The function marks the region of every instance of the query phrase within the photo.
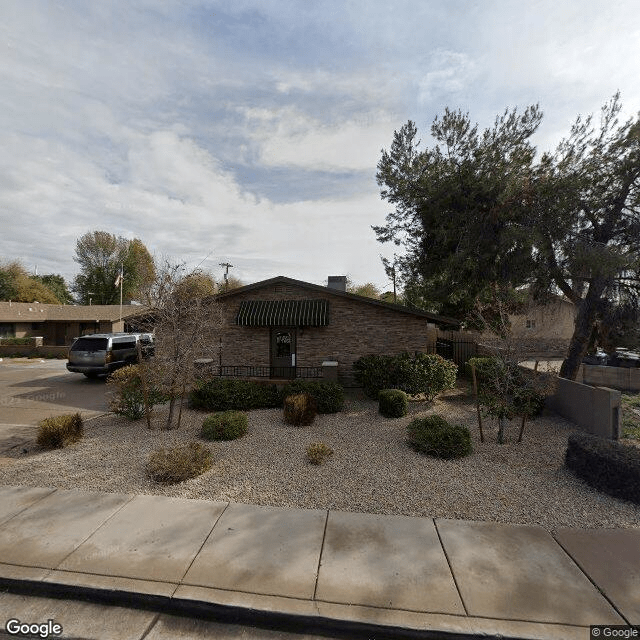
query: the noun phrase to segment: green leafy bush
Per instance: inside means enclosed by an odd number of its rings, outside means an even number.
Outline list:
[[[372,398],[377,398],[380,391],[389,388],[399,389],[410,395],[424,394],[427,401],[431,401],[444,390],[455,386],[457,368],[456,364],[436,354],[429,354],[417,353],[413,355],[406,353],[392,356],[384,355],[370,355],[359,358],[353,365],[354,374],[357,381],[364,389],[365,393]]]
[[[485,382],[492,380],[503,372],[503,362],[500,358],[484,356],[480,357],[471,357],[465,364],[465,370],[470,379],[472,376],[472,365],[475,369],[476,379],[478,383]]]
[[[640,449],[589,434],[580,433],[569,436],[565,459],[565,466],[594,488],[616,497],[640,504]]]
[[[0,338],[0,345],[8,345],[19,346],[34,345],[35,343],[34,338],[28,337],[20,337],[22,338],[14,337],[7,337],[3,338]]]
[[[109,406],[112,412],[126,417],[132,420],[137,420],[145,415],[145,401],[140,369],[140,365],[128,365],[113,372],[107,379],[107,383],[113,390],[113,395],[109,402]],[[150,407],[164,402],[168,399],[150,384],[147,390],[147,398]]]
[[[190,394],[190,405],[194,408],[212,411],[241,410],[246,410],[266,408],[275,408],[281,406],[282,400],[276,386],[272,384],[264,384],[243,380],[215,378],[199,382]]]
[[[190,478],[196,477],[209,470],[212,465],[212,454],[208,447],[196,442],[166,448],[162,448],[151,453],[146,467],[146,471],[149,478],[158,483],[178,483]]]
[[[324,443],[322,442],[316,442],[318,443],[313,443],[308,446],[306,452],[306,457],[311,464],[320,465],[328,457],[333,454],[333,450]]]
[[[62,448],[81,439],[83,435],[83,422],[80,413],[76,413],[52,417],[45,419],[39,423],[38,431],[36,440],[38,445],[46,449]]]
[[[353,367],[354,376],[359,385],[361,385],[366,395],[372,398],[377,398],[377,394],[383,389],[393,387],[394,377],[392,370],[393,360],[393,356],[381,355],[367,355],[361,357],[354,362]]]
[[[344,406],[344,391],[341,385],[335,382],[324,382],[300,379],[296,379],[284,387],[281,393],[282,401],[288,396],[301,393],[309,393],[314,399],[316,403],[318,413],[323,414],[336,413],[341,411]]]
[[[287,424],[291,424],[297,426],[307,426],[312,424],[315,418],[317,411],[315,400],[309,393],[302,393],[289,396],[285,398],[283,407],[284,413],[284,419]]]
[[[445,459],[457,458],[469,455],[472,451],[471,437],[469,430],[466,426],[452,425],[439,415],[433,415],[413,420],[407,427],[407,442],[417,451],[432,456]]]
[[[396,418],[401,417],[407,414],[408,402],[406,393],[397,389],[386,389],[379,392],[378,398],[379,404],[379,413],[388,418]]]
[[[247,415],[239,411],[233,410],[227,410],[227,411],[209,416],[203,422],[201,433],[202,437],[209,440],[232,440],[242,437],[247,432],[248,426],[248,422]]]

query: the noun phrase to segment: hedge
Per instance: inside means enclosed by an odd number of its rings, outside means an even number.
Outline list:
[[[219,378],[210,379],[197,384],[190,394],[190,406],[193,408],[214,411],[239,410],[246,410],[266,408],[276,408],[281,406],[282,400],[276,386],[272,384],[262,384],[251,381]]]
[[[640,504],[640,449],[596,436],[589,434],[580,433],[570,435],[565,457],[565,465],[576,475],[593,487],[612,496]]]
[[[364,356],[355,361],[353,368],[356,380],[363,387],[366,394],[375,399],[381,390],[393,388],[401,390],[410,395],[424,394],[427,401],[431,401],[440,393],[446,389],[454,388],[456,380],[457,367],[455,363],[436,354],[417,353],[413,355],[406,352],[398,355],[370,355]]]
[[[344,392],[342,386],[335,382],[325,382],[300,379],[296,379],[284,387],[280,394],[282,401],[289,396],[304,393],[310,394],[314,399],[316,404],[317,412],[321,414],[336,413],[341,411],[344,406]]]

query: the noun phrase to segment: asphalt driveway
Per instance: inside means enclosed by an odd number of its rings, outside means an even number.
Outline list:
[[[88,379],[81,375],[71,373],[66,370],[66,360],[43,360],[22,358],[0,359],[0,454],[26,441],[34,439],[37,424],[44,418],[62,414],[80,412],[84,418],[99,415],[108,411],[105,383],[104,379]]]

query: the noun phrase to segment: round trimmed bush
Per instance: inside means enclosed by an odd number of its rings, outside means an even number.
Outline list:
[[[196,477],[209,470],[212,465],[212,452],[205,446],[196,442],[192,442],[182,445],[159,449],[151,453],[146,467],[146,471],[149,478],[158,483],[178,483],[190,478]]]
[[[395,389],[386,389],[379,392],[378,396],[379,404],[379,413],[388,418],[398,418],[407,414],[408,405],[407,394],[401,390]]]
[[[472,452],[472,448],[470,432],[466,426],[452,425],[439,415],[432,415],[414,420],[407,426],[407,442],[417,451],[432,456],[445,459],[464,457]]]
[[[241,437],[247,432],[248,426],[248,422],[247,415],[239,411],[229,410],[224,412],[211,415],[206,418],[203,422],[201,433],[202,437],[208,440],[233,440]]]

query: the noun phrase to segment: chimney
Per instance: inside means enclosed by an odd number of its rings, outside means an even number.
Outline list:
[[[328,276],[328,288],[344,292],[346,292],[346,283],[347,277],[343,275],[341,276]]]

